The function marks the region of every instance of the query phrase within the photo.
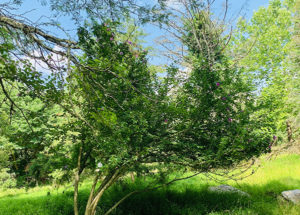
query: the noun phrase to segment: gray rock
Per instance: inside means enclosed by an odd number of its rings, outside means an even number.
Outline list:
[[[281,193],[284,198],[296,204],[300,204],[300,190],[298,189],[294,190],[284,191]]]
[[[213,186],[208,188],[208,190],[212,192],[227,193],[236,193],[242,196],[250,197],[251,196],[247,193],[231,186],[227,185],[221,185],[219,186]]]

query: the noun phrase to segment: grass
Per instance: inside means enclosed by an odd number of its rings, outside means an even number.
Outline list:
[[[183,181],[177,182],[170,186],[154,191],[138,194],[128,199],[119,206],[113,213],[115,215],[193,215],[208,214],[212,215],[229,214],[237,214],[242,215],[246,214],[277,215],[300,215],[300,205],[295,205],[279,198],[281,192],[285,190],[296,189],[300,189],[300,155],[292,154],[290,155],[282,155],[270,161],[262,158],[262,167],[253,175],[237,183],[232,181],[227,183],[249,193],[252,197],[248,198],[232,194],[219,194],[208,192],[207,188],[212,185],[216,185],[216,183],[209,180],[202,175]],[[64,188],[54,189],[50,186],[32,188],[27,191],[23,189],[13,189],[0,192],[0,215],[69,215],[73,214],[73,192],[69,189],[63,193]],[[97,213],[99,215],[124,195],[135,189],[139,189],[145,185],[143,179],[137,179],[134,184],[129,180],[124,181],[115,185],[105,194]],[[80,193],[80,210],[83,215],[83,213],[90,183],[86,182],[81,186]],[[46,195],[49,191],[52,195]]]

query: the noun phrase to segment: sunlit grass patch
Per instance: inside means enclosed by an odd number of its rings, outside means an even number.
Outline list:
[[[209,214],[213,215],[228,214],[291,215],[296,215],[300,214],[300,205],[295,205],[279,198],[281,192],[285,190],[294,189],[300,189],[300,155],[281,155],[273,159],[269,160],[265,158],[260,159],[262,166],[252,175],[238,182],[230,181],[226,183],[250,194],[250,198],[240,196],[236,194],[214,193],[208,191],[207,187],[219,184],[208,179],[204,175],[200,175],[191,179],[177,182],[170,186],[161,188],[153,191],[140,193],[131,197],[121,204],[112,214],[115,215],[168,215],[188,215]],[[24,189],[13,189],[0,192],[0,215],[69,215],[73,214],[73,193],[72,188],[61,187],[57,189],[50,186],[31,188],[27,191]],[[126,194],[137,189],[143,189],[148,185],[145,181],[149,182],[150,178],[137,177],[134,183],[129,177],[111,187],[104,196],[100,203],[97,214],[100,215]],[[79,198],[79,206],[81,214],[83,214],[91,182],[86,180],[81,186]]]

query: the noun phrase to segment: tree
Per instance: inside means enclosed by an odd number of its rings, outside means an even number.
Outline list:
[[[153,101],[156,97],[154,92],[154,88],[151,75],[148,71],[146,56],[146,52],[133,46],[131,41],[120,42],[115,40],[114,23],[105,23],[101,25],[93,24],[89,31],[84,28],[79,28],[79,43],[85,53],[80,60],[82,66],[70,71],[68,78],[68,89],[64,98],[68,98],[65,108],[78,118],[82,127],[87,127],[92,131],[90,139],[91,143],[87,149],[84,145],[78,145],[79,153],[77,154],[78,164],[77,168],[78,172],[75,178],[75,185],[78,185],[80,170],[85,168],[82,164],[82,156],[86,153],[85,149],[93,151],[90,155],[94,161],[94,165],[91,169],[95,170],[100,161],[104,165],[99,172],[95,174],[94,184],[86,208],[86,214],[94,214],[98,203],[105,190],[114,182],[129,171],[129,167],[133,166],[139,159],[143,160],[147,156],[149,147],[156,142],[158,137],[156,133],[163,123],[163,120],[156,121],[160,114],[158,109],[153,110],[155,107]],[[96,188],[97,183],[101,175],[105,176],[100,186]],[[79,189],[75,188],[75,194]],[[77,111],[74,107],[78,107]]]
[[[219,53],[219,45],[210,51],[204,48],[194,50],[193,37],[189,25],[186,26],[188,34],[184,39],[189,47],[191,62],[193,62],[194,70],[179,94],[175,100],[168,96],[176,70],[169,69],[169,78],[165,79],[165,84],[156,89],[148,70],[145,58],[145,53],[132,47],[130,42],[120,43],[114,40],[114,24],[105,23],[101,25],[94,24],[90,30],[79,29],[79,43],[85,52],[81,62],[84,67],[75,69],[69,76],[70,90],[77,99],[68,104],[79,106],[82,123],[93,131],[94,145],[90,146],[97,152],[94,156],[95,164],[100,161],[101,170],[95,176],[94,182],[87,205],[85,214],[94,214],[98,203],[106,189],[129,171],[141,165],[148,168],[144,163],[157,162],[162,166],[171,166],[178,168],[190,167],[193,171],[204,172],[209,172],[217,168],[228,168],[267,151],[270,139],[269,134],[260,130],[260,124],[252,118],[253,108],[253,101],[249,86],[242,78],[238,69],[231,68],[226,57]],[[200,13],[198,19],[194,20],[201,36],[205,32],[209,38],[213,38],[204,26],[210,21],[205,13]],[[102,173],[104,178],[99,186],[96,186]],[[77,164],[81,164],[79,155]],[[121,198],[117,205],[125,199]]]
[[[294,138],[295,140],[299,137],[300,133],[300,111],[298,107],[299,107],[300,103],[300,99],[299,93],[300,95],[299,64],[299,48],[298,50],[299,44],[299,14],[300,2],[298,1],[292,2],[294,1],[290,1],[288,6],[294,15],[292,19],[292,21],[294,24],[293,34],[291,40],[291,48],[288,56],[287,57],[288,61],[287,65],[288,65],[290,71],[292,71],[293,76],[291,82],[291,89],[290,94],[289,94],[287,103],[292,106],[291,111],[289,118],[287,122],[290,122],[290,124],[293,130],[290,134],[290,136],[288,132],[288,140]]]
[[[292,38],[296,26],[293,13],[291,9],[296,1],[288,1],[272,0],[267,8],[261,7],[253,16],[249,23],[242,19],[239,21],[237,32],[232,42],[232,54],[236,59],[240,59],[237,64],[245,68],[244,72],[244,76],[249,79],[256,88],[256,93],[258,94],[257,103],[261,107],[256,114],[258,119],[264,122],[266,129],[281,141],[287,139],[287,129],[290,125],[290,119],[294,118],[298,115],[297,101],[295,101],[297,89],[295,84],[298,77],[298,70],[290,68],[294,63],[290,61],[290,53],[293,53],[296,46],[293,45]]]
[[[198,170],[209,172],[216,168],[226,168],[234,165],[242,160],[258,155],[267,148],[267,144],[270,138],[268,134],[260,130],[260,124],[251,116],[255,108],[253,101],[253,95],[251,92],[251,86],[246,81],[242,79],[241,70],[230,65],[230,60],[222,51],[226,41],[226,37],[222,38],[220,29],[212,27],[213,23],[210,19],[210,15],[207,11],[203,10],[198,13],[194,14],[194,20],[186,20],[185,25],[185,33],[182,37],[184,43],[187,47],[188,53],[187,60],[192,67],[191,73],[176,96],[176,104],[180,111],[179,117],[178,121],[182,123],[174,123],[174,128],[177,132],[178,144],[174,146],[175,150],[178,147],[182,150],[176,150],[180,153],[172,159],[176,160],[180,158],[183,149],[185,152],[185,165],[188,165]]]
[[[9,156],[13,148],[15,148],[15,145],[8,140],[5,136],[5,125],[6,127],[8,121],[8,117],[6,113],[4,111],[0,111],[1,115],[0,120],[1,118],[0,133],[0,188],[2,189],[11,188],[15,186],[16,185],[16,181],[14,176],[11,171],[11,164],[9,161]]]
[[[60,110],[57,106],[53,107],[44,103],[38,98],[33,98],[22,91],[23,88],[21,83],[15,82],[3,82],[4,89],[9,89],[6,96],[2,93],[0,98],[2,102],[0,109],[2,116],[1,136],[2,140],[0,144],[3,151],[8,157],[7,159],[10,164],[10,172],[16,176],[18,186],[32,186],[41,183],[46,183],[50,181],[50,177],[49,175],[54,168],[59,165],[52,163],[50,166],[51,160],[43,159],[43,152],[51,145],[58,128],[59,121],[57,118],[57,114]],[[5,97],[8,96],[14,102],[13,104]],[[16,105],[19,109],[15,108]]]
[[[24,59],[19,60],[11,55],[14,48],[12,39],[5,28],[1,28],[0,65],[0,101],[0,109],[2,117],[1,136],[5,141],[1,141],[1,147],[8,156],[8,161],[10,161],[10,172],[17,176],[18,185],[31,185],[49,181],[49,176],[51,168],[47,165],[43,165],[40,163],[43,150],[49,146],[53,140],[55,133],[55,124],[57,124],[56,113],[62,110],[48,103],[47,96],[42,99],[37,98],[42,91],[45,95],[44,89],[48,88],[48,95],[54,95],[51,93],[55,88],[55,84],[50,82],[44,86],[45,81],[42,73],[35,70],[28,59]]]

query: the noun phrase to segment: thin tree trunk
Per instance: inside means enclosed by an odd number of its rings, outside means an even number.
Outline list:
[[[135,181],[135,177],[133,172],[130,173],[130,174],[132,182],[134,182]]]
[[[134,191],[126,195],[114,205],[103,215],[109,215],[113,210],[117,208],[118,204],[119,205],[129,197],[134,194],[140,192],[138,191]]]
[[[79,215],[78,202],[78,191],[80,176],[81,161],[82,151],[82,146],[80,146],[78,158],[77,165],[77,169],[75,173],[74,186],[74,215]]]
[[[105,190],[107,190],[120,176],[120,169],[118,169],[108,174],[102,182],[98,189],[95,192],[96,182],[95,184],[96,179],[94,182],[86,207],[85,215],[95,215],[96,211],[96,208]]]
[[[290,143],[292,140],[292,129],[289,121],[286,121],[287,131],[288,142]]]
[[[85,214],[87,214],[88,209],[90,206],[91,202],[93,199],[94,194],[97,183],[99,179],[99,176],[101,175],[97,175],[94,179],[94,180],[90,193],[88,201],[86,206],[86,210]]]

